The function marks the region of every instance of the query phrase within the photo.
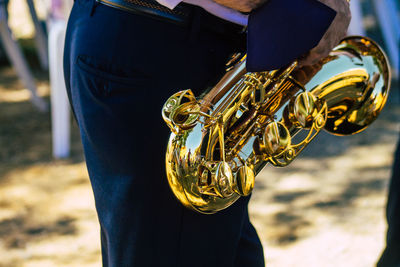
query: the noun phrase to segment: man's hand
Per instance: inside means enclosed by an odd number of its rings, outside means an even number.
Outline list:
[[[346,36],[348,26],[349,26],[351,18],[351,14],[349,4],[346,0],[318,0],[322,3],[330,7],[337,12],[337,14],[334,20],[321,40],[318,45],[311,50],[299,60],[300,67],[301,66],[309,65],[317,63],[321,58],[327,57],[329,53],[339,42],[342,39]]]
[[[249,12],[254,9],[260,6],[266,2],[268,1],[266,0],[212,0],[215,1],[217,3],[236,10],[243,12]]]

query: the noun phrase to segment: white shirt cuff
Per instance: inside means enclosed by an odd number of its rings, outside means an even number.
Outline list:
[[[219,4],[211,0],[201,0],[203,1],[195,0],[184,0],[182,1],[190,4],[195,5],[196,5],[201,7],[210,13],[223,19],[231,22],[236,24],[243,25],[243,26],[247,25],[248,20],[248,16],[243,14],[238,11]]]
[[[160,4],[165,6],[171,9],[173,9],[181,2],[183,1],[181,0],[158,0],[156,1],[160,3]]]

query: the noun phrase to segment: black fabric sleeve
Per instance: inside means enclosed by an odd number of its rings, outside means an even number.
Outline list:
[[[292,62],[297,58],[317,45],[329,27],[336,15],[336,11],[316,0],[269,0],[266,4],[250,13],[248,22],[247,57],[247,71],[265,71],[280,68]]]

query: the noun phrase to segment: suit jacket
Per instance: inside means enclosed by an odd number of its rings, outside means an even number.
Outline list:
[[[266,4],[250,13],[248,24],[247,57],[247,71],[265,71],[279,68],[288,64],[317,45],[332,22],[336,14],[336,12],[317,0],[269,0]]]

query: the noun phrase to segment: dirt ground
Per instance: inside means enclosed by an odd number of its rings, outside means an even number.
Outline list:
[[[398,92],[394,92],[389,103],[377,121],[363,133],[348,137],[338,137],[323,133],[287,168],[268,167],[257,177],[256,186],[250,205],[251,218],[263,243],[267,266],[272,267],[295,267],[324,266],[363,267],[374,266],[384,246],[385,230],[384,212],[392,159],[400,128],[400,111]],[[39,113],[28,100],[29,94],[17,79],[13,70],[3,62],[0,72],[0,267],[85,267],[100,266],[99,229],[92,196],[77,129],[74,122],[72,129],[72,149],[70,158],[63,160],[54,160],[51,155],[51,130],[50,113]],[[49,89],[47,73],[38,70],[31,39],[21,41],[33,67],[40,92],[48,100]],[[23,28],[18,36],[29,35],[29,29]],[[17,27],[20,20],[14,20]]]
[[[263,243],[268,267],[297,266],[345,266],[354,267],[373,266],[383,248],[385,231],[384,210],[393,154],[400,127],[400,107],[395,103],[389,103],[378,120],[363,133],[348,137],[338,137],[323,133],[287,168],[268,167],[257,177],[256,186],[250,205],[251,217]],[[76,125],[72,128],[72,156],[65,160],[53,160],[51,154],[50,114],[38,112],[28,100],[29,94],[20,84],[11,68],[3,67],[0,72],[0,266],[14,267],[49,266],[65,267],[70,266],[100,266],[99,230],[92,196]],[[40,92],[46,97],[48,93],[48,81],[45,73],[37,71],[36,76]],[[394,102],[398,94],[391,94]]]
[[[265,169],[257,180],[256,187],[250,206],[251,216],[263,242],[265,255],[269,266],[339,266],[360,267],[374,266],[378,256],[383,248],[386,228],[384,216],[387,188],[391,170],[392,158],[399,131],[399,116],[400,108],[394,104],[389,104],[379,119],[366,131],[357,135],[348,137],[336,137],[323,132],[294,163],[284,169],[270,168]]]

